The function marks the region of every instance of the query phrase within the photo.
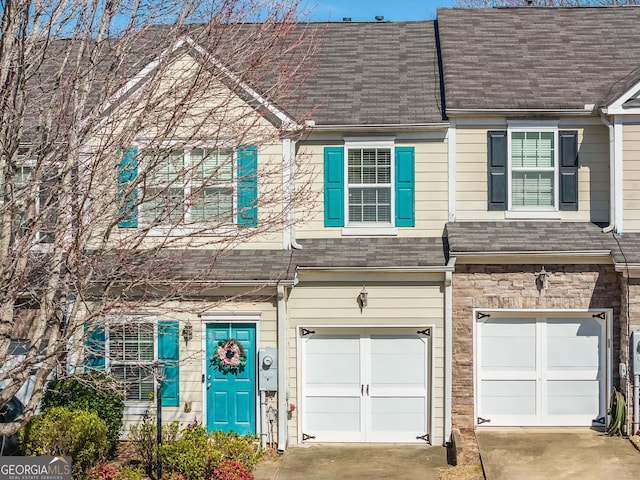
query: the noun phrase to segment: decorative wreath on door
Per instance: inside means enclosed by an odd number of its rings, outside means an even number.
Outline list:
[[[245,350],[237,340],[232,339],[218,341],[218,347],[213,356],[213,362],[221,372],[235,372],[241,369],[246,365],[247,357]]]

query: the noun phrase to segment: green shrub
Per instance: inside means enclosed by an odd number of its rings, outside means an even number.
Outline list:
[[[230,432],[226,433],[221,431],[216,431],[211,434],[215,447],[222,453],[223,458],[237,461],[246,466],[251,470],[253,470],[261,457],[263,453],[257,437],[249,435],[240,435],[235,432]]]
[[[123,424],[124,394],[118,382],[114,377],[101,373],[92,373],[76,375],[60,380],[53,380],[47,384],[47,389],[42,400],[42,410],[62,406],[74,410],[84,410],[96,413],[107,425],[107,433],[109,445],[108,450],[108,457],[113,458],[117,453],[120,432]]]
[[[133,425],[130,427],[129,438],[133,446],[135,451],[142,463],[142,467],[147,476],[153,477],[157,464],[157,433],[156,418],[148,415],[140,425]],[[177,441],[179,426],[178,422],[173,422],[162,427],[163,442],[168,444]]]
[[[33,417],[23,428],[20,432],[20,444],[23,454],[31,456],[41,455],[52,456],[71,456],[73,465],[72,470],[73,478],[83,478],[86,471],[105,458],[108,450],[107,433],[106,423],[95,413],[82,410],[72,410],[62,407],[52,407]]]
[[[189,480],[197,480],[208,479],[212,477],[216,466],[224,459],[223,455],[210,440],[208,435],[204,434],[191,433],[183,436],[173,442],[169,442],[162,445],[160,452],[162,461],[163,469],[169,472],[174,472],[180,474]]]

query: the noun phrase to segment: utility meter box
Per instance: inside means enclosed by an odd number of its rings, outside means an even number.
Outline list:
[[[259,362],[258,377],[259,389],[262,391],[277,391],[277,348],[264,348],[259,350],[259,356],[258,360]]]
[[[631,358],[631,362],[633,369],[633,374],[640,374],[640,331],[633,331],[631,338],[631,350],[630,354]]]

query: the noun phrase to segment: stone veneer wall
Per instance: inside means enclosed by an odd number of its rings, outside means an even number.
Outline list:
[[[464,462],[475,462],[479,458],[474,430],[473,351],[473,308],[502,309],[568,309],[613,308],[613,359],[616,366],[620,355],[620,332],[619,323],[621,296],[619,278],[612,265],[545,265],[545,270],[550,273],[548,290],[538,290],[536,284],[536,273],[542,265],[458,265],[453,276],[453,310],[452,315],[453,337],[453,358],[452,427],[460,430],[464,440]],[[614,386],[619,384],[616,368],[614,372]]]

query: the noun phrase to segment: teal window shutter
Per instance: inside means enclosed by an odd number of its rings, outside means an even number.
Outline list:
[[[415,151],[414,147],[395,147],[395,207],[396,215],[395,222],[396,226],[405,227],[415,227]]]
[[[131,189],[131,185],[135,182],[138,171],[138,162],[137,155],[138,151],[136,147],[132,147],[125,150],[118,166],[118,199],[121,205],[126,198],[126,202],[121,206],[119,214],[119,221],[118,226],[122,228],[136,228],[138,225],[138,192],[137,188]]]
[[[105,369],[105,357],[106,353],[105,344],[105,328],[102,324],[94,327],[85,323],[84,328],[86,338],[84,346],[84,367],[86,372]]]
[[[158,322],[158,359],[165,364],[164,377],[162,384],[162,406],[173,407],[179,407],[179,321],[167,320]]]
[[[559,171],[560,179],[559,191],[560,199],[560,210],[578,211],[578,152],[577,131],[559,131],[560,162],[559,160],[560,167]]]
[[[238,149],[238,202],[237,200],[238,208],[237,221],[238,225],[248,227],[256,227],[258,224],[258,214],[257,201],[258,191],[257,168],[258,163],[257,152],[257,147],[253,146],[243,147]]]
[[[502,211],[507,209],[507,143],[507,131],[487,131],[488,145],[488,211]]]
[[[344,147],[324,147],[324,225],[328,227],[333,226],[344,226],[345,221],[344,194]]]

